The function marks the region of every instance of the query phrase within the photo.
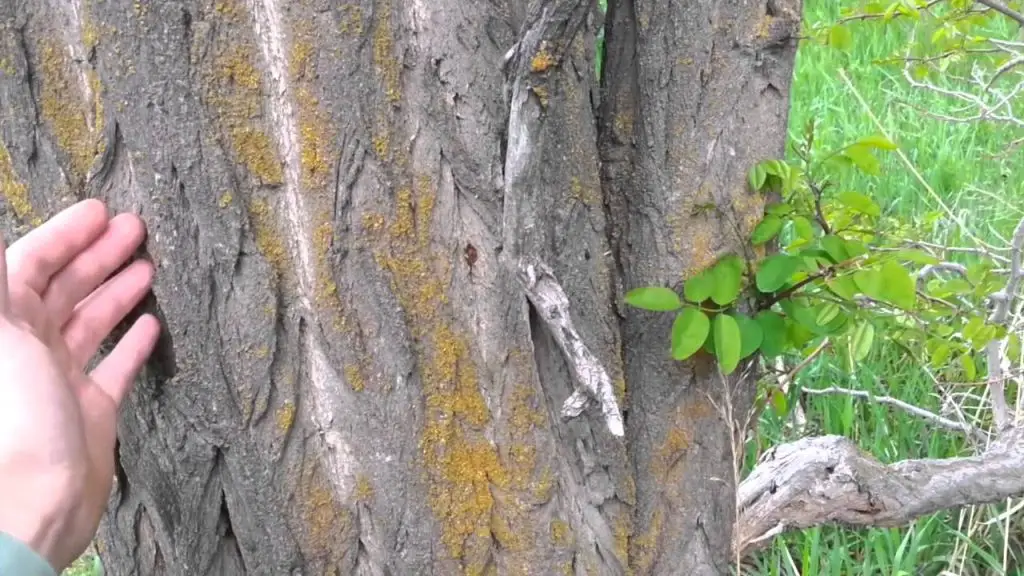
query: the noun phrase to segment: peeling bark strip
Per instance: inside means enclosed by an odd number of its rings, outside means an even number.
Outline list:
[[[547,324],[564,355],[579,385],[563,405],[561,415],[566,418],[577,418],[592,400],[599,403],[610,433],[620,437],[624,434],[622,417],[610,378],[598,359],[592,354],[573,326],[569,308],[569,300],[550,268],[541,262],[522,259],[518,267],[519,278],[529,298]]]

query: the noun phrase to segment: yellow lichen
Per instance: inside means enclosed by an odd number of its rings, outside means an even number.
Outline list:
[[[275,411],[275,419],[278,429],[283,432],[290,430],[294,422],[296,407],[292,402],[285,402],[282,406]]]
[[[445,288],[451,265],[445,258],[430,249],[430,236],[435,194],[431,178],[415,179],[415,186],[402,188],[396,195],[395,215],[389,225],[382,228],[374,225],[377,220],[373,217],[363,221],[372,229],[386,233],[381,239],[385,244],[375,257],[378,263],[390,272],[392,289],[398,298],[416,342],[425,407],[425,422],[419,442],[429,481],[429,504],[441,525],[441,542],[451,557],[460,560],[465,574],[481,574],[490,554],[492,530],[511,519],[493,519],[496,502],[491,488],[509,486],[509,476],[491,442],[481,432],[490,419],[490,412],[480,391],[477,370],[468,338],[457,330],[445,310],[447,299]]]
[[[599,192],[595,189],[590,187],[585,187],[581,182],[580,177],[572,176],[570,184],[570,196],[588,206],[595,206],[599,204],[601,200]]]
[[[357,5],[346,4],[341,6],[341,10],[342,16],[340,26],[340,32],[344,34],[350,33],[359,36],[363,34],[363,12],[361,7]]]
[[[225,191],[221,196],[218,202],[219,208],[227,208],[231,203],[233,199],[232,191]]]
[[[365,388],[365,380],[364,380],[358,365],[350,364],[345,366],[344,370],[345,378],[353,390],[357,392],[362,392]]]
[[[629,545],[630,566],[635,574],[649,574],[657,555],[659,542],[664,521],[664,508],[656,507],[647,529],[643,534],[636,536],[630,540]]]
[[[10,155],[4,143],[0,140],[0,193],[16,216],[22,223],[27,223],[38,219],[29,200],[28,189],[20,180],[14,169]]]
[[[614,522],[615,553],[623,563],[628,563],[628,549],[630,529],[630,514],[621,508]]]
[[[546,46],[542,45],[542,46],[531,60],[531,68],[533,72],[539,73],[545,71],[555,64],[555,59]]]
[[[265,200],[257,198],[252,200],[249,207],[249,212],[252,224],[255,243],[260,252],[268,262],[272,266],[279,278],[283,278],[287,270],[288,252],[274,224],[273,214],[269,205]]]
[[[306,466],[300,485],[303,491],[303,514],[309,550],[314,555],[323,557],[329,564],[337,564],[338,548],[335,543],[350,527],[350,515],[348,510],[339,504],[325,474],[316,462]]]
[[[253,63],[252,49],[240,42],[227,49],[215,60],[216,73],[207,78],[206,84],[210,91],[208,99],[219,122],[228,132],[233,150],[246,169],[263,183],[273,185],[283,183],[283,166],[277,150],[270,137],[256,124],[262,113],[262,82],[260,73]]]
[[[102,114],[101,110],[88,110],[84,103],[86,101],[72,70],[72,61],[59,44],[45,40],[42,44],[40,65],[42,86],[40,111],[42,116],[47,122],[58,145],[68,156],[70,171],[75,185],[81,185],[94,159],[101,151],[101,139],[90,124]],[[94,88],[94,108],[100,91],[98,76],[89,82]]]
[[[372,484],[367,477],[363,475],[358,475],[355,490],[355,497],[356,501],[365,503],[372,499],[374,492]]]
[[[568,547],[572,542],[572,530],[568,523],[558,518],[556,518],[551,520],[550,525],[551,542],[559,547]]]
[[[362,218],[362,225],[365,230],[372,233],[380,230],[384,227],[385,219],[383,215],[372,212],[366,212]]]
[[[394,42],[391,21],[392,13],[390,0],[379,0],[375,13],[375,19],[373,37],[373,62],[383,84],[386,100],[391,103],[396,103],[401,99],[400,77],[400,65],[394,53]]]

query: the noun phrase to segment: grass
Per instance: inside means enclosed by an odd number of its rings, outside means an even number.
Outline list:
[[[954,103],[949,98],[915,89],[904,80],[898,67],[874,63],[900,52],[910,39],[908,26],[854,25],[854,45],[846,52],[805,42],[799,50],[793,87],[790,123],[791,139],[799,136],[809,118],[817,119],[817,141],[827,149],[879,131],[837,71],[845,67],[856,88],[923,177],[959,219],[983,240],[1002,245],[1023,213],[1024,189],[1017,166],[1024,161],[1020,152],[994,159],[1007,149],[1015,134],[1000,125],[956,124],[930,118],[919,110],[952,111]],[[1009,521],[981,524],[1005,509],[1003,505],[936,514],[899,529],[846,530],[834,527],[821,527],[779,537],[755,559],[754,574],[773,575],[1024,574],[1023,533],[1019,515]],[[880,405],[843,397],[812,397],[804,404],[810,433],[844,434],[883,462],[922,457],[939,458],[963,455],[966,447],[958,436],[927,426],[923,421]],[[798,379],[800,385],[812,388],[835,385],[887,394],[936,411],[940,402],[927,375],[896,350],[880,348],[850,375],[825,358],[814,363]],[[869,193],[894,216],[913,223],[939,207],[908,168],[894,156],[883,161],[883,176],[875,178],[861,176],[842,183],[844,188]],[[766,412],[760,423],[754,451],[794,438],[791,431],[773,414]],[[841,8],[858,4],[849,0],[805,0],[805,19],[810,23],[835,21]],[[996,32],[1009,35],[1013,32],[1008,24]]]

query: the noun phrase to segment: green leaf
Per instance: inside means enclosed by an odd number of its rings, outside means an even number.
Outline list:
[[[870,351],[873,341],[875,332],[874,327],[870,322],[864,322],[857,327],[853,334],[851,341],[852,356],[855,361],[860,361],[864,360]]]
[[[951,295],[960,295],[970,293],[973,287],[967,281],[962,278],[953,278],[947,281],[941,282],[929,283],[929,290],[934,297],[941,298],[945,298]]]
[[[977,378],[977,371],[975,363],[969,352],[961,355],[960,358],[961,365],[965,373],[966,379],[967,381],[972,382]]]
[[[893,304],[908,310],[913,308],[916,302],[916,289],[914,279],[906,268],[895,260],[888,260],[881,265],[880,274],[882,279],[884,298]]]
[[[829,30],[828,41],[829,45],[839,50],[845,51],[849,49],[852,43],[852,34],[846,26],[840,25],[835,25]]]
[[[756,285],[759,291],[766,293],[774,292],[787,283],[792,275],[799,269],[801,262],[800,258],[785,254],[775,254],[764,260],[756,275]]]
[[[801,238],[808,241],[812,240],[814,236],[814,231],[811,222],[806,217],[798,216],[793,219],[793,223],[796,234]]]
[[[775,237],[783,227],[783,221],[778,217],[768,213],[754,229],[751,235],[750,241],[755,246],[763,244]]]
[[[777,417],[784,417],[788,410],[788,401],[785,395],[779,387],[772,387],[770,393],[770,400],[773,410]]]
[[[678,295],[673,290],[663,287],[643,287],[630,290],[625,297],[626,303],[635,307],[651,311],[673,311],[679,309],[682,305]]]
[[[762,353],[767,357],[774,357],[782,354],[786,351],[787,341],[787,328],[784,318],[779,314],[770,310],[765,310],[756,315],[755,320],[760,326],[762,333],[762,340],[760,346]]]
[[[741,345],[741,332],[735,318],[727,314],[718,314],[713,321],[714,345],[716,356],[723,374],[731,374],[737,367],[740,359]]]
[[[793,212],[796,208],[792,205],[787,203],[773,203],[765,206],[765,213],[768,214],[780,217],[785,216]]]
[[[763,331],[759,323],[746,315],[738,314],[733,315],[739,327],[741,336],[741,343],[740,358],[746,358],[756,351],[761,346],[763,339]]]
[[[858,289],[853,277],[847,275],[834,278],[826,283],[829,289],[837,295],[846,300],[852,300],[856,294]]]
[[[758,163],[750,169],[748,176],[750,185],[753,190],[757,191],[761,190],[765,183],[768,174],[763,164],[762,163]]]
[[[856,144],[861,146],[870,147],[886,150],[895,150],[898,148],[896,144],[883,135],[878,134],[865,137],[858,140]]]
[[[854,282],[860,291],[864,294],[875,299],[881,299],[882,297],[884,279],[881,273],[878,269],[870,268],[857,270],[853,275]]]
[[[845,245],[846,251],[850,258],[856,258],[865,254],[868,252],[867,248],[862,242],[851,239],[845,239]]]
[[[937,264],[941,261],[934,256],[922,250],[914,249],[904,249],[896,252],[894,256],[899,260],[907,260],[918,264],[927,265],[933,265]]]
[[[841,310],[841,308],[836,304],[831,302],[824,305],[819,309],[815,318],[815,325],[824,326],[828,324],[838,316]]]
[[[671,335],[671,348],[673,358],[681,361],[689,357],[699,350],[707,338],[710,331],[710,320],[704,312],[695,308],[686,308],[676,316],[673,323]]]
[[[938,342],[931,354],[930,359],[930,364],[935,368],[940,368],[944,366],[952,355],[952,349],[948,343],[941,341],[936,341]]]
[[[726,255],[711,269],[711,276],[714,282],[711,294],[712,301],[721,306],[725,306],[733,302],[738,296],[740,291],[743,265],[743,261],[737,255]]]
[[[848,259],[849,255],[846,250],[845,242],[839,237],[830,234],[821,238],[822,247],[824,248],[835,263],[839,263]]]
[[[685,281],[684,284],[684,296],[686,300],[696,304],[700,304],[709,298],[714,288],[714,279],[709,271],[704,271]]]
[[[844,151],[844,155],[848,158],[859,168],[867,174],[874,176],[880,175],[880,163],[876,157],[872,154],[869,148],[855,144],[849,147]]]
[[[866,195],[858,192],[850,191],[839,192],[836,197],[837,201],[855,211],[873,217],[879,217],[882,211],[876,202]],[[865,152],[873,161],[875,158],[867,152]]]

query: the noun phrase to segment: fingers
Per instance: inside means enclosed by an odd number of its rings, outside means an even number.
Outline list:
[[[69,351],[73,368],[80,369],[85,366],[111,331],[142,299],[150,289],[153,275],[153,267],[147,262],[139,260],[134,262],[98,288],[76,307],[64,327],[63,335]]]
[[[145,226],[137,216],[130,214],[122,214],[111,219],[108,226],[97,240],[80,253],[51,279],[43,297],[44,305],[54,325],[60,327],[65,324],[77,304],[84,299],[128,259],[145,238]]]
[[[100,200],[90,199],[75,204],[59,213],[15,242],[7,251],[8,277],[9,284],[22,283],[38,294],[42,294],[53,276],[102,234],[107,225],[108,217],[105,205]]]
[[[159,336],[160,328],[158,320],[154,316],[146,314],[140,317],[106,358],[98,364],[90,376],[113,400],[116,406],[120,406],[123,399],[129,391],[136,377],[154,348]]]

